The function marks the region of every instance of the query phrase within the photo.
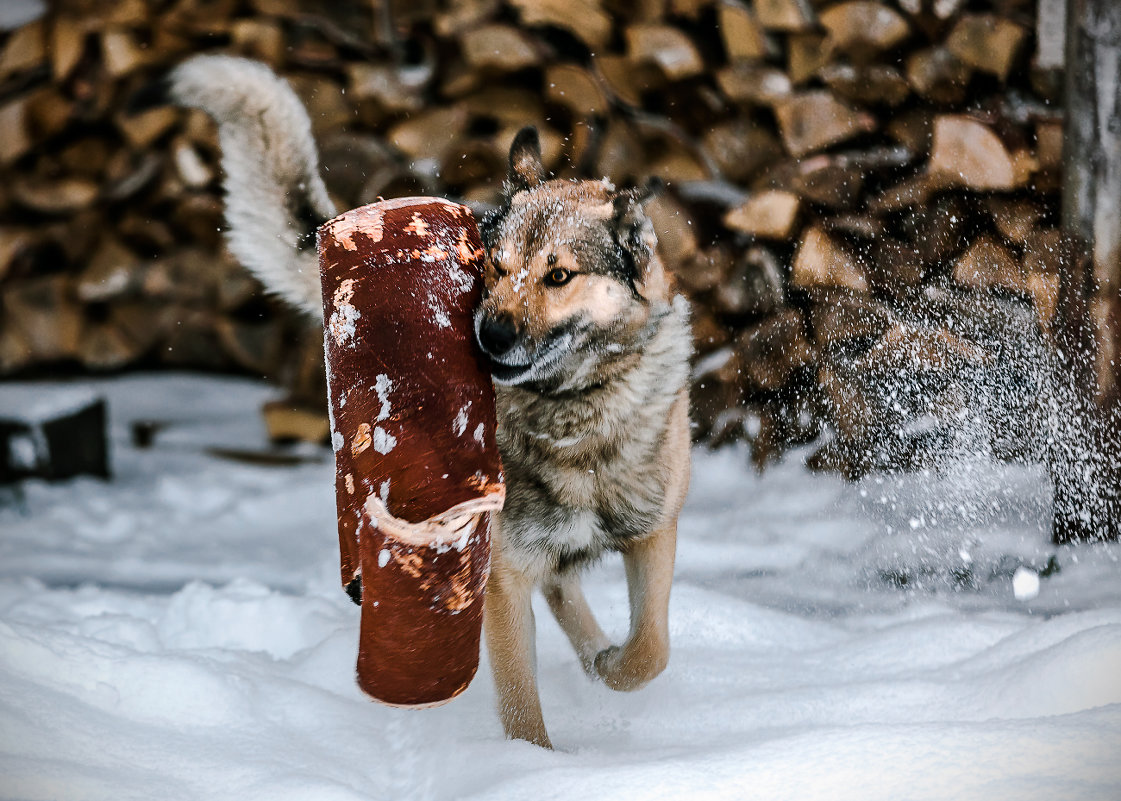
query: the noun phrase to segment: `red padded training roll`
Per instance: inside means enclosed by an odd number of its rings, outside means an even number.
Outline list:
[[[362,689],[380,702],[403,706],[425,706],[445,702],[465,689],[477,670],[485,583],[489,564],[490,514],[503,506],[504,490],[496,442],[493,388],[473,337],[472,314],[480,298],[482,247],[473,215],[468,208],[436,198],[406,198],[379,202],[350,211],[320,226],[318,240],[324,306],[325,346],[334,451],[342,578],[344,586],[360,576],[363,595],[357,677]]]

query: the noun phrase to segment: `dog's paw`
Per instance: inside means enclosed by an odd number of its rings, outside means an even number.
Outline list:
[[[664,670],[668,660],[668,648],[634,648],[629,645],[621,647],[613,645],[600,651],[596,656],[593,663],[596,676],[611,688],[618,691],[631,691],[641,688]]]

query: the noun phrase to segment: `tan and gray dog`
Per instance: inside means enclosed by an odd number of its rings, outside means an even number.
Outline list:
[[[689,480],[688,366],[691,347],[688,312],[656,252],[656,237],[642,207],[652,188],[619,192],[605,182],[546,180],[535,129],[526,128],[514,140],[503,204],[479,226],[488,252],[484,299],[475,316],[476,340],[491,362],[498,407],[498,439],[507,481],[507,506],[496,519],[492,568],[486,594],[485,630],[506,735],[550,747],[537,690],[532,592],[539,586],[587,673],[617,690],[637,690],[665,669],[669,652],[667,617],[678,518]],[[231,251],[271,289],[313,314],[321,314],[320,289],[312,235],[318,224],[336,215],[321,179],[306,112],[287,84],[261,64],[231,57],[203,56],[189,60],[170,74],[167,89],[174,102],[207,110],[219,123]],[[612,645],[597,623],[580,588],[580,569],[609,551],[623,553],[631,608],[630,634],[622,645]]]

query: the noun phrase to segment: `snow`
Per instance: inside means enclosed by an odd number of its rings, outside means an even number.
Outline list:
[[[378,422],[386,420],[390,417],[392,410],[392,405],[389,399],[389,393],[394,389],[394,383],[387,374],[377,374],[375,381],[374,389],[377,395],[380,405],[377,420]],[[345,396],[344,401],[340,403],[340,406],[345,406]]]
[[[5,0],[0,5],[0,31],[13,31],[42,17],[46,12],[46,3],[41,0]]]
[[[1031,600],[1038,596],[1040,585],[1039,575],[1033,570],[1027,567],[1021,566],[1016,569],[1012,579],[1014,596],[1019,600]]]
[[[396,437],[389,433],[380,426],[375,426],[373,430],[373,446],[376,451],[384,455],[389,453],[396,447],[397,441]]]
[[[805,471],[796,455],[761,476],[749,471],[744,450],[696,451],[694,485],[683,517],[670,619],[673,653],[667,671],[642,691],[621,695],[588,680],[541,599],[537,599],[538,661],[545,715],[556,753],[502,739],[485,656],[473,686],[448,706],[418,712],[386,708],[367,700],[354,684],[359,611],[339,588],[333,471],[328,449],[301,449],[297,466],[271,467],[219,459],[208,448],[265,448],[259,408],[275,391],[248,380],[163,374],[74,383],[108,397],[115,481],[26,482],[0,496],[0,799],[495,799],[914,799],[1117,800],[1121,789],[1121,546],[1050,546],[1048,488],[1042,469],[965,460],[937,474],[872,477],[856,485]],[[626,587],[618,559],[591,571],[586,591],[607,632],[617,640],[628,630]],[[151,449],[132,448],[128,424],[137,419],[167,421]],[[1016,590],[1018,571],[1035,575],[1038,595]]]

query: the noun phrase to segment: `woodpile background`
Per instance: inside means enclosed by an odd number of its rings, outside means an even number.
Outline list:
[[[661,174],[670,190],[650,208],[666,254],[695,303],[697,437],[713,443],[748,438],[760,467],[792,445],[835,433],[811,464],[856,475],[873,468],[915,464],[972,413],[978,385],[997,398],[990,411],[1012,408],[1037,379],[1028,355],[1046,346],[1060,292],[1061,75],[1033,0],[453,0],[346,0],[330,4],[279,0],[59,0],[45,14],[0,36],[0,375],[20,375],[62,368],[101,371],[157,366],[243,371],[287,381],[297,401],[271,407],[273,429],[296,434],[314,430],[322,407],[320,334],[263,294],[223,250],[215,129],[202,114],[167,108],[129,116],[127,98],[179,60],[202,51],[230,52],[262,60],[288,78],[310,109],[328,184],[342,209],[401,194],[444,194],[484,208],[498,197],[508,144],[521,125],[539,125],[548,164],[560,176],[607,176],[620,185]],[[993,450],[1015,456],[1032,446],[1008,434]],[[1096,313],[1118,315],[1117,303],[1103,291]]]

